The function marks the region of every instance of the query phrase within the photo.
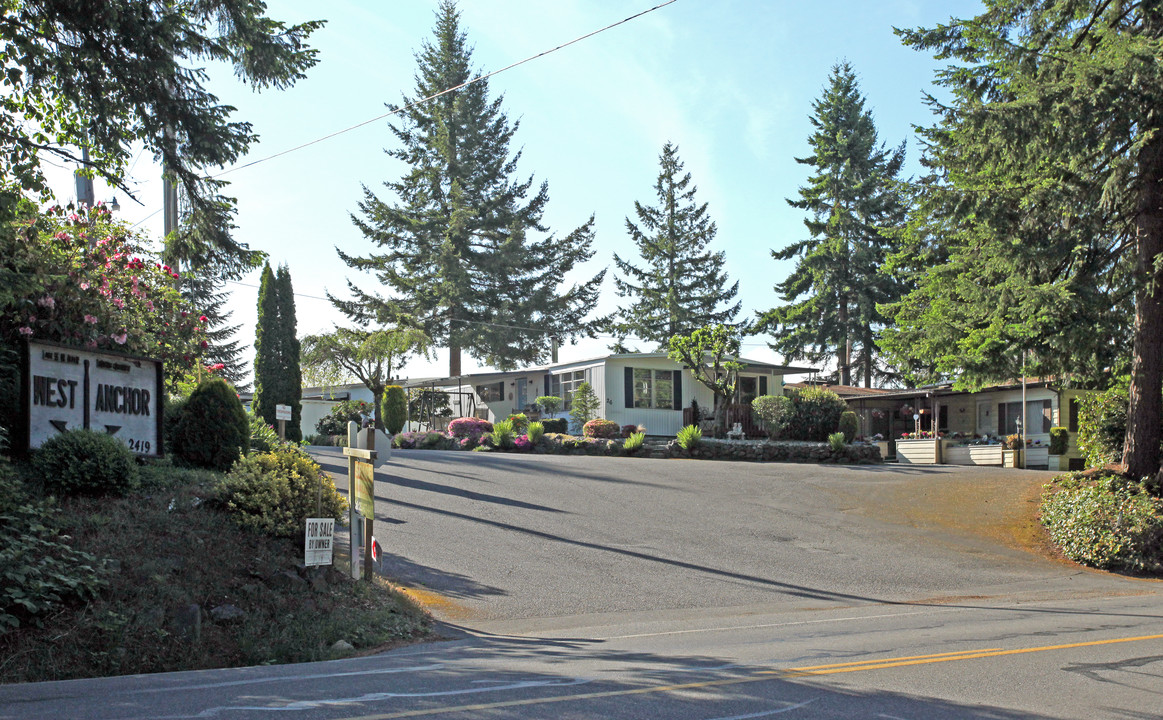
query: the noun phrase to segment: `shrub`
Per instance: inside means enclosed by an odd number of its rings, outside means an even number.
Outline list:
[[[702,439],[702,433],[700,429],[697,425],[688,425],[679,430],[676,436],[679,446],[685,450],[690,450],[698,446]]]
[[[623,450],[628,453],[632,453],[641,448],[644,442],[646,435],[644,432],[634,432],[627,437],[623,444]]]
[[[170,397],[163,403],[163,449],[165,453],[172,455],[178,431],[178,425],[188,397],[182,397],[176,398]]]
[[[0,459],[0,636],[10,629],[28,624],[39,625],[42,618],[66,602],[94,598],[104,583],[97,570],[98,560],[93,555],[72,549],[69,536],[61,534],[58,509],[49,503],[32,499],[7,461]]]
[[[527,437],[530,442],[534,444],[537,444],[543,436],[545,432],[544,426],[542,422],[535,421],[529,423],[527,430]]]
[[[792,398],[794,413],[785,433],[792,439],[821,442],[827,440],[828,436],[837,430],[841,414],[847,409],[846,403],[833,392],[822,388],[808,387],[794,394]]]
[[[620,431],[618,424],[612,421],[598,418],[587,421],[583,427],[583,436],[587,437],[609,439],[619,437]]]
[[[489,421],[473,417],[462,417],[451,421],[448,426],[448,431],[451,436],[458,439],[471,438],[478,441],[485,434],[492,431],[493,425]]]
[[[1103,473],[1090,482],[1075,474],[1056,477],[1057,486],[1048,485],[1041,509],[1042,521],[1054,541],[1066,556],[1081,563],[1102,569],[1153,572],[1163,571],[1163,499],[1152,497],[1141,484],[1131,483],[1114,473]]]
[[[554,419],[550,419],[542,420],[542,424],[546,433],[559,433],[563,434],[568,432],[569,428],[568,420],[564,418],[556,418]]]
[[[499,421],[493,425],[493,429],[489,436],[494,446],[499,448],[506,449],[510,448],[516,435],[512,422],[508,420]]]
[[[227,471],[249,447],[250,425],[245,411],[234,390],[221,378],[211,378],[201,382],[188,399],[178,421],[172,449],[175,458],[183,464]]]
[[[1066,427],[1052,427],[1050,433],[1050,439],[1049,454],[1054,455],[1062,455],[1066,454],[1069,440],[1069,433]]]
[[[347,424],[353,421],[362,425],[364,420],[372,414],[373,408],[368,402],[356,400],[346,400],[338,403],[332,407],[328,414],[319,420],[316,426],[316,433],[323,435],[341,435],[346,437],[348,431]]]
[[[793,417],[795,410],[792,400],[788,396],[780,395],[778,396],[761,396],[754,399],[751,405],[753,415],[764,424],[770,437],[774,439],[784,434]]]
[[[32,467],[47,491],[64,495],[89,495],[122,494],[138,485],[139,478],[135,455],[121,442],[111,435],[90,430],[76,429],[55,435],[42,444],[33,457]]]
[[[595,418],[601,405],[592,388],[588,382],[582,382],[575,390],[571,399],[571,407],[570,412],[571,424],[575,431],[580,434],[586,423]]]
[[[395,435],[403,429],[407,419],[407,399],[403,387],[396,385],[386,386],[381,403],[381,417],[385,432],[391,435]]]
[[[630,437],[633,433],[637,431],[637,425],[633,424],[626,424],[621,427],[621,437],[626,438]]]
[[[859,422],[856,413],[852,411],[844,411],[839,418],[838,429],[844,436],[846,444],[852,442],[859,433]]]
[[[511,422],[515,433],[519,434],[525,434],[529,423],[528,417],[523,413],[511,414],[507,419]]]
[[[847,443],[845,433],[839,431],[828,435],[828,442],[831,448],[835,452],[841,452]]]
[[[559,396],[542,396],[537,398],[535,402],[547,412],[552,418],[561,407],[562,400]]]
[[[292,446],[282,446],[270,452],[253,454],[239,459],[229,473],[221,477],[215,485],[217,500],[235,515],[239,524],[246,528],[278,537],[301,538],[307,517],[332,517],[338,522],[343,522],[348,503],[337,491],[331,478],[307,454]],[[317,509],[317,499],[321,496],[321,509]]]
[[[1012,434],[1007,436],[1006,436],[1003,442],[1003,448],[1011,450],[1017,450],[1022,449],[1022,436],[1019,434]]]
[[[1078,445],[1089,466],[1096,467],[1120,461],[1125,438],[1129,403],[1127,388],[1123,384],[1101,393],[1090,393],[1082,397],[1079,407]]]
[[[467,438],[457,439],[438,431],[419,431],[417,432],[402,432],[393,436],[392,442],[394,448],[409,449],[450,450],[463,448],[472,449],[463,443]],[[471,439],[473,447],[476,443],[475,439]]]
[[[251,411],[247,413],[250,428],[249,447],[251,451],[267,452],[278,446],[281,442],[277,432],[260,417]]]

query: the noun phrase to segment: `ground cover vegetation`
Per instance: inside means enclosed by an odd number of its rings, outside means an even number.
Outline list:
[[[615,288],[618,296],[630,301],[620,308],[609,328],[617,337],[615,351],[625,353],[624,341],[631,335],[657,348],[665,348],[672,336],[688,334],[699,328],[720,324],[731,324],[739,314],[742,302],[734,301],[738,293],[738,282],[730,284],[725,269],[725,253],[710,248],[718,230],[707,211],[707,203],[699,204],[696,199],[697,190],[678,155],[678,147],[667,141],[659,158],[660,171],[655,186],[657,205],[647,206],[635,201],[636,222],[627,217],[624,225],[642,261],[642,267],[615,253]]]
[[[416,88],[398,105],[400,121],[390,127],[398,144],[386,152],[408,166],[400,179],[384,183],[392,198],[382,199],[366,186],[353,222],[378,250],[362,256],[337,251],[349,268],[374,274],[387,293],[362,289],[349,278],[350,301],[330,296],[336,307],[357,323],[398,323],[409,317],[434,341],[450,348],[449,376],[460,376],[462,351],[497,369],[548,360],[552,344],[594,334],[605,325],[605,318],[585,319],[596,301],[605,270],[563,290],[561,280],[592,256],[593,218],[559,239],[542,222],[548,198],[548,185],[517,176],[521,153],[509,150],[520,123],[509,121],[498,98],[491,99],[487,79],[450,92],[474,78],[473,55],[454,2],[441,1],[432,38],[423,42],[417,54]],[[443,92],[429,102],[415,102]]]
[[[15,682],[331,659],[362,648],[375,648],[428,636],[429,618],[388,582],[352,582],[341,566],[309,572],[300,567],[305,517],[345,518],[346,502],[317,464],[294,444],[277,442],[269,450],[240,455],[228,471],[179,467],[167,461],[150,460],[141,465],[111,436],[80,430],[66,432],[34,454],[32,462],[19,467],[0,457],[0,533],[4,583],[0,598],[0,646],[5,680]]]

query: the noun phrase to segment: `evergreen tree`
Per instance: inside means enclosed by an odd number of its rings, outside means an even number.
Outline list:
[[[361,257],[338,253],[351,268],[372,272],[391,294],[362,291],[349,279],[351,302],[331,298],[337,307],[357,323],[397,324],[411,316],[434,341],[450,347],[450,376],[461,374],[461,350],[500,369],[548,359],[552,343],[595,333],[605,319],[585,320],[586,312],[595,304],[604,272],[559,294],[558,287],[566,273],[592,256],[593,218],[560,240],[551,235],[536,241],[529,234],[549,232],[541,220],[549,196],[545,182],[530,195],[533,179],[515,179],[520,152],[510,155],[509,144],[520,123],[510,124],[499,99],[490,99],[486,80],[402,110],[402,123],[391,128],[400,146],[387,152],[409,167],[401,179],[384,184],[395,196],[394,203],[381,200],[365,186],[355,225],[383,252]],[[404,97],[404,105],[460,85],[472,79],[471,56],[454,2],[444,0],[438,8],[433,40],[421,44],[413,98]]]
[[[1133,299],[1134,323],[1129,412],[1123,458],[1131,478],[1154,477],[1159,470],[1163,375],[1163,120],[1163,0],[1120,3],[1055,0],[992,0],[981,15],[928,29],[900,32],[905,43],[958,63],[938,73],[938,82],[953,94],[951,103],[931,101],[940,122],[925,133],[936,172],[932,184],[930,236],[944,238],[931,252],[941,263],[927,282],[902,303],[895,317],[902,326],[902,351],[919,351],[954,371],[958,364],[970,366],[978,377],[1009,375],[1026,353],[1037,372],[1098,370],[1105,360],[1103,342],[1127,334],[1124,310]],[[948,351],[917,341],[920,322],[942,333]],[[970,313],[960,306],[966,300],[977,303]],[[1151,491],[1163,493],[1157,478]]]
[[[256,324],[255,355],[255,388],[252,406],[256,415],[272,426],[277,426],[276,405],[291,405],[293,415],[286,428],[286,439],[298,442],[301,438],[301,395],[300,344],[296,336],[296,317],[290,275],[285,265],[280,267],[277,274],[266,263],[262,274],[258,302],[258,320]]]
[[[811,156],[795,160],[815,170],[798,199],[786,201],[793,207],[809,211],[804,221],[811,237],[771,252],[776,260],[798,259],[795,271],[775,288],[786,305],[762,313],[759,327],[777,338],[770,345],[789,361],[804,359],[816,364],[836,356],[840,384],[851,385],[853,369],[863,374],[866,387],[871,387],[879,367],[878,331],[886,320],[877,305],[897,299],[900,291],[894,278],[879,271],[894,244],[888,231],[904,222],[905,207],[896,182],[904,157],[904,144],[891,151],[879,142],[872,115],[865,108],[854,71],[847,62],[834,67],[822,97],[813,103]]]
[[[716,224],[708,216],[706,203],[699,205],[695,199],[696,189],[678,156],[677,147],[667,141],[659,158],[660,170],[655,188],[659,205],[649,208],[635,201],[636,223],[626,217],[626,228],[645,265],[642,269],[614,254],[615,264],[624,277],[614,277],[618,296],[634,299],[631,305],[622,309],[612,326],[620,345],[628,334],[664,348],[672,336],[688,334],[701,327],[731,323],[739,313],[741,303],[729,304],[738,294],[738,282],[728,288],[722,251],[715,252],[708,249],[717,232]]]

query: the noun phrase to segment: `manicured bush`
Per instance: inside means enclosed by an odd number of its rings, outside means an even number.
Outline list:
[[[362,426],[364,420],[373,414],[373,406],[365,401],[353,400],[346,400],[338,403],[332,407],[328,414],[319,420],[316,426],[316,433],[323,435],[341,435],[346,437],[348,430],[348,423],[354,421]]]
[[[562,399],[557,396],[539,396],[535,402],[552,418],[562,406]]]
[[[249,447],[250,425],[247,415],[233,388],[220,378],[211,378],[201,382],[188,399],[178,421],[172,449],[173,454],[178,463],[227,471]]]
[[[601,406],[599,399],[595,395],[591,386],[588,382],[582,382],[575,390],[571,399],[571,407],[570,412],[571,426],[576,433],[581,433],[585,424],[596,417]]]
[[[402,430],[407,420],[407,399],[403,387],[396,385],[386,387],[382,398],[381,409],[381,418],[386,434],[395,435]]]
[[[476,444],[476,440],[471,438],[455,438],[438,431],[402,432],[393,436],[393,447],[404,449],[452,450],[459,449],[472,449]],[[466,440],[471,442],[465,444]]]
[[[505,449],[512,447],[513,441],[516,435],[512,422],[508,420],[499,421],[493,425],[493,430],[489,435],[492,445],[498,448]]]
[[[94,598],[104,583],[98,572],[98,559],[90,554],[74,550],[60,527],[58,509],[50,503],[35,499],[29,494],[9,463],[0,457],[0,636],[10,629],[28,625],[39,625],[42,618],[69,602]]]
[[[492,431],[493,425],[489,421],[473,417],[462,417],[451,421],[448,426],[448,431],[451,436],[458,439],[471,438],[478,441],[484,435]]]
[[[828,442],[831,448],[835,452],[841,452],[847,443],[845,433],[839,431],[828,435]]]
[[[586,422],[583,428],[583,436],[587,437],[608,439],[612,438],[616,438],[620,436],[620,429],[617,423],[605,419],[597,418]]]
[[[1066,556],[1081,563],[1103,569],[1163,573],[1163,499],[1152,497],[1140,483],[1133,483],[1114,473],[1101,473],[1089,479],[1079,473],[1059,476],[1043,498],[1040,518],[1054,541]]]
[[[518,435],[525,434],[529,423],[528,417],[523,413],[511,414],[507,419],[512,423],[514,430]]]
[[[343,522],[348,502],[337,492],[332,480],[311,457],[294,446],[283,446],[271,451],[240,458],[229,472],[215,484],[216,499],[229,510],[243,527],[277,537],[302,537],[307,517],[332,517],[338,522]],[[321,510],[317,510],[317,498],[321,496]]]
[[[1068,429],[1064,427],[1052,427],[1050,433],[1050,439],[1049,454],[1054,455],[1063,455],[1067,452],[1069,437]]]
[[[567,433],[569,430],[569,421],[564,418],[553,418],[542,420],[542,424],[546,433]]]
[[[1128,389],[1121,384],[1104,392],[1087,394],[1081,398],[1078,417],[1078,445],[1089,467],[1097,467],[1120,461],[1125,438],[1129,403]]]
[[[680,447],[688,451],[698,446],[702,439],[702,433],[700,428],[696,425],[689,425],[680,429],[676,435],[676,439]]]
[[[136,487],[140,483],[135,455],[120,441],[110,434],[77,428],[51,437],[36,452],[32,461],[33,470],[48,492],[66,495],[91,495],[122,494]]]
[[[188,397],[168,397],[163,406],[163,451],[167,454],[172,454],[177,433],[178,425]]]
[[[833,392],[822,388],[809,387],[795,393],[792,397],[794,412],[791,420],[787,427],[786,434],[791,439],[823,442],[827,440],[828,436],[837,430],[841,414],[847,409],[846,402]]]
[[[249,445],[250,451],[267,452],[278,446],[281,442],[277,432],[261,418],[252,412],[247,412],[250,428]]]
[[[634,432],[627,437],[623,444],[623,450],[627,453],[633,453],[640,449],[644,442],[646,434],[643,432]]]
[[[532,444],[536,445],[544,435],[545,431],[543,423],[538,421],[534,421],[529,423],[526,434],[528,439]]]
[[[783,395],[776,396],[763,396],[757,397],[752,401],[751,406],[753,415],[762,422],[770,437],[774,439],[783,435],[792,419],[795,411],[795,407],[791,398]]]
[[[851,411],[844,411],[840,417],[838,425],[838,431],[844,435],[845,443],[851,443],[859,433],[859,422],[856,413]]]

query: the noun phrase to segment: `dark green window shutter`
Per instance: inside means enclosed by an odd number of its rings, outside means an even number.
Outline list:
[[[758,384],[759,389],[758,394],[760,396],[768,396],[768,376],[760,376]]]
[[[624,390],[625,392],[624,407],[629,408],[634,407],[633,371],[633,368],[629,367],[624,367]]]
[[[682,369],[673,371],[673,408],[680,411],[683,407],[682,400],[682,390],[681,386],[682,382]]]

